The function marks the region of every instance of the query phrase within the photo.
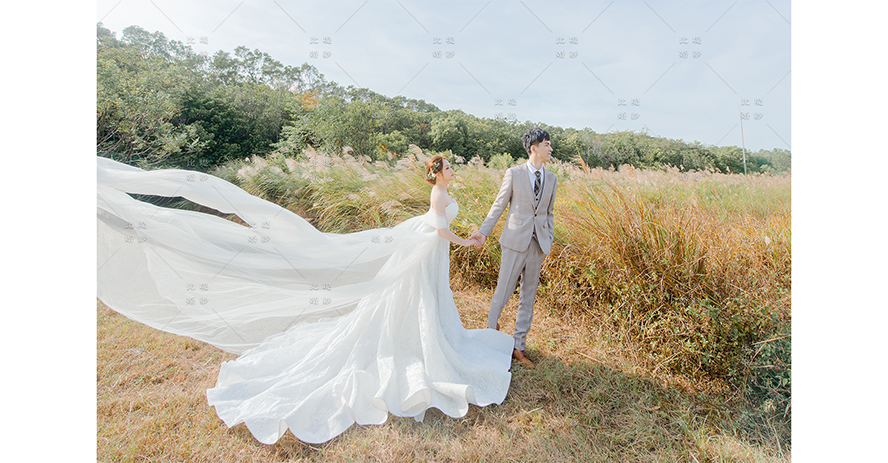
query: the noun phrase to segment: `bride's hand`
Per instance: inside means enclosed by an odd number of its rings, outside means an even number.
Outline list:
[[[481,248],[481,244],[477,238],[468,238],[465,243],[464,246],[469,247],[469,246],[477,248]]]

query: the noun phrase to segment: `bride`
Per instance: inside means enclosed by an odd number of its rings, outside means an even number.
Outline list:
[[[422,421],[425,411],[433,407],[454,418],[466,415],[469,404],[484,406],[504,401],[511,377],[509,371],[513,342],[509,335],[491,329],[465,330],[461,324],[449,284],[449,243],[467,246],[479,243],[459,237],[448,228],[459,208],[446,191],[455,174],[449,162],[439,154],[426,163],[426,181],[432,185],[429,211],[393,227],[340,235],[319,232],[295,213],[251,195],[224,180],[201,173],[174,169],[146,171],[97,156],[98,297],[112,309],[155,328],[204,341],[241,357],[222,364],[216,386],[206,392],[209,403],[229,427],[244,422],[257,440],[268,445],[277,441],[288,429],[299,439],[312,444],[326,442],[353,425],[384,424],[389,413]],[[206,213],[158,207],[132,198],[129,194],[180,196],[220,212],[237,214],[249,228]]]

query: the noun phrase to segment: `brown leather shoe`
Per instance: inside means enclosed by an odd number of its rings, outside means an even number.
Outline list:
[[[500,325],[498,321],[497,320],[496,326],[496,330],[499,331],[500,329]]]
[[[529,360],[524,354],[524,352],[513,348],[513,358],[517,360],[519,364],[526,368],[531,369],[535,369],[534,363]]]

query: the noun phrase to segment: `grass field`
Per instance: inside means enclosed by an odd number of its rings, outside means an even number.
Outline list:
[[[277,443],[268,447],[256,441],[243,424],[228,429],[207,403],[205,390],[214,386],[220,363],[236,356],[191,339],[157,331],[126,318],[97,302],[98,363],[97,380],[97,461],[245,461],[249,462],[312,461],[628,461],[746,462],[789,461],[788,452],[775,446],[743,440],[736,431],[726,427],[726,420],[716,403],[651,378],[634,359],[637,353],[606,343],[595,333],[568,324],[540,309],[528,338],[528,354],[538,363],[535,371],[513,366],[513,382],[504,403],[483,408],[472,406],[466,417],[454,420],[433,409],[427,413],[423,423],[393,416],[382,426],[355,426],[323,445],[306,445],[288,433]],[[455,292],[463,323],[468,328],[484,328],[491,293],[485,290],[465,289]],[[514,324],[515,300],[504,311],[502,322],[504,332]]]
[[[563,163],[547,164],[558,177],[555,242],[544,266],[527,352],[539,367],[531,372],[515,367],[508,396],[502,405],[471,409],[466,417],[454,420],[432,410],[422,424],[394,417],[382,426],[354,427],[324,445],[306,445],[288,434],[272,447],[257,443],[243,425],[228,430],[207,404],[204,390],[214,385],[220,363],[234,357],[202,343],[153,330],[128,320],[98,303],[98,460],[103,461],[360,461],[364,460],[475,461],[789,461],[791,453],[791,227],[790,175],[727,175],[716,172],[682,172],[677,169],[608,171]],[[427,154],[417,150],[413,156],[388,164],[308,152],[298,160],[279,157],[238,161],[217,169],[212,173],[302,215],[324,232],[342,232],[390,226],[428,209],[428,185],[422,181],[422,164]],[[498,269],[499,247],[491,238],[481,250],[454,247],[451,256],[451,279],[464,327],[483,328]],[[495,157],[489,164],[453,159],[459,180],[450,193],[460,204],[460,214],[451,226],[463,237],[477,230],[497,192],[504,170],[514,161]],[[505,332],[513,326],[515,306],[508,306],[501,324]]]

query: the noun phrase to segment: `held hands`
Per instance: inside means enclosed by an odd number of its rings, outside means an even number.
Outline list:
[[[475,240],[479,244],[476,246],[480,248],[483,244],[487,237],[487,236],[479,232],[475,233],[468,238],[471,240]]]
[[[483,245],[484,241],[486,240],[486,236],[480,233],[481,232],[476,232],[467,239],[464,246],[473,246],[480,249]]]
[[[467,247],[472,246],[472,247],[481,248],[482,246],[483,241],[476,239],[478,238],[471,237],[467,239],[463,245]]]
[[[481,248],[486,238],[486,236],[480,233],[475,233],[469,237],[463,245],[466,246],[472,246],[477,248]]]

